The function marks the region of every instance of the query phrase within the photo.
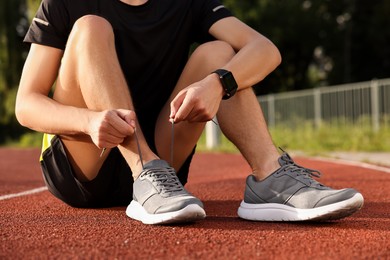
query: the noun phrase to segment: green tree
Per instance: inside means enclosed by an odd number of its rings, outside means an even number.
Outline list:
[[[381,0],[366,1],[362,0],[345,0],[343,11],[338,11],[339,15],[334,17],[332,27],[335,34],[338,34],[339,44],[336,44],[330,41],[326,41],[326,47],[333,60],[334,67],[329,76],[329,83],[335,84],[370,80],[374,78],[385,78],[390,76],[390,50],[389,46],[390,42],[390,2]],[[330,12],[334,13],[334,9],[339,9],[338,3],[332,3]]]
[[[237,16],[252,27],[263,34],[274,42],[281,52],[283,61],[281,65],[256,88],[257,93],[260,94],[312,87],[325,79],[318,77],[313,78],[309,71],[311,65],[322,62],[314,58],[315,49],[321,47],[321,43],[330,35],[328,33],[330,24],[327,5],[327,1],[291,1],[257,0],[245,1],[225,0],[224,3],[231,8]],[[318,74],[323,64],[319,64],[318,69],[314,72]]]
[[[26,4],[24,0],[4,0],[0,2],[0,101],[0,143],[4,141],[7,137],[15,137],[19,135],[22,130],[16,121],[14,114],[14,108],[16,91],[24,61],[26,56],[26,47],[22,42],[25,33],[29,23],[25,15],[26,11]]]
[[[362,0],[345,0],[341,1],[319,0],[249,0],[245,1],[223,0],[226,5],[242,20],[272,40],[278,47],[282,54],[283,61],[279,68],[264,80],[256,90],[258,94],[315,87],[321,85],[330,85],[390,77],[390,51],[389,47],[390,39],[390,18],[390,2],[381,0],[366,1]]]

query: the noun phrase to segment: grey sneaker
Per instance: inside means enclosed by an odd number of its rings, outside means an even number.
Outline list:
[[[265,179],[261,181],[257,181],[253,175],[247,176],[244,198],[240,205],[238,212],[239,217],[249,220],[262,221],[303,221],[307,220],[318,221],[338,219],[348,216],[360,209],[363,205],[364,200],[362,195],[353,189],[347,189],[335,190],[325,186],[313,179],[312,177],[320,177],[320,172],[299,166],[291,158],[286,152],[279,159],[280,168]]]
[[[145,165],[139,177],[133,184],[133,200],[127,208],[126,213],[129,217],[143,222],[145,224],[164,224],[186,222],[190,222],[201,219],[206,217],[202,202],[185,190],[178,178],[174,169],[169,166],[164,160],[153,160]]]

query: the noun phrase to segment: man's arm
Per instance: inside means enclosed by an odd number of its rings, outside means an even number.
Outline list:
[[[211,27],[209,31],[216,39],[224,41],[230,44],[237,53],[230,62],[223,67],[223,68],[232,72],[238,84],[238,89],[250,87],[262,80],[276,68],[281,62],[281,56],[276,46],[268,39],[233,16],[218,21]]]
[[[85,112],[78,108],[62,105],[49,97],[49,93],[57,77],[60,66],[63,50],[36,44],[32,44],[30,51],[25,63],[17,95],[16,104],[16,115],[18,120],[22,125],[34,130],[41,132],[57,134],[78,134],[84,132],[86,117]]]
[[[18,120],[22,125],[34,130],[41,132],[62,135],[90,135],[96,146],[110,148],[119,145],[110,139],[110,135],[113,133],[121,140],[128,135],[132,134],[131,130],[128,126],[134,118],[134,114],[131,110],[117,109],[108,111],[95,111],[85,108],[71,106],[62,104],[53,99],[48,96],[53,84],[57,78],[63,54],[62,50],[41,45],[36,44],[32,44],[31,48],[24,67],[16,100],[16,115]]]
[[[209,32],[218,40],[224,41],[232,46],[236,53],[232,59],[220,69],[225,69],[232,72],[238,85],[238,90],[250,87],[262,80],[280,64],[281,58],[279,51],[272,42],[236,18],[232,17],[228,17],[220,20],[211,26]],[[209,75],[204,79],[189,86],[180,92],[171,103],[171,109],[170,118],[176,122],[185,121],[190,121],[194,122],[201,121],[208,121],[216,115],[223,95],[222,86],[217,74],[214,73]],[[205,102],[196,102],[200,100]]]

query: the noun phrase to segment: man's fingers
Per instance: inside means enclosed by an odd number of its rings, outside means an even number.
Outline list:
[[[170,119],[174,120],[175,123],[176,121],[177,113],[181,107],[184,99],[185,99],[185,92],[181,91],[182,92],[179,92],[177,96],[173,99],[170,105],[171,112],[170,113]]]
[[[193,112],[195,103],[194,99],[191,99],[189,93],[185,90],[181,92],[180,92],[176,98],[171,102],[171,114],[172,116],[172,111],[175,111],[173,116],[169,117],[174,120],[174,122],[179,122],[188,120],[191,113]]]
[[[111,134],[120,138],[131,135],[134,133],[135,123],[135,113],[131,111],[127,110],[116,110],[113,114],[109,122],[112,127],[115,131],[111,133]]]
[[[116,110],[118,114],[121,118],[125,120],[126,123],[134,128],[136,127],[136,122],[135,124],[136,116],[136,115],[134,111],[121,109],[118,109]]]
[[[176,113],[175,118],[174,117],[175,122],[179,122],[183,121],[188,120],[188,116],[189,116],[193,109],[193,107],[191,104],[189,99],[187,98],[186,97],[183,101],[183,102]]]

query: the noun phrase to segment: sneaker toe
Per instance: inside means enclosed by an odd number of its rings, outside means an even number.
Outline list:
[[[315,205],[315,207],[319,207],[328,205],[336,203],[343,201],[345,201],[351,198],[358,193],[356,190],[348,188],[349,189],[343,189],[324,197],[318,201]]]
[[[189,197],[186,199],[181,198],[181,199],[174,203],[170,202],[162,205],[156,209],[155,214],[163,213],[172,212],[178,211],[188,206],[189,205],[197,205],[201,207],[203,210],[203,203],[198,199],[194,197]]]

